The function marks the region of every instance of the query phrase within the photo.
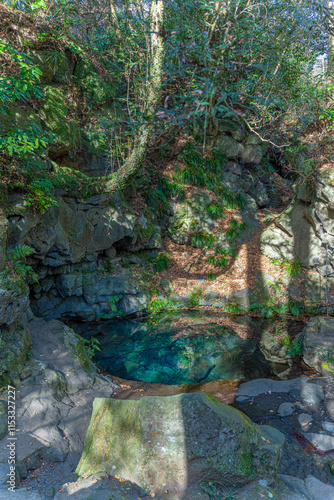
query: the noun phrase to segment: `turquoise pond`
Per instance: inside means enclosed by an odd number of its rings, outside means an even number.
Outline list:
[[[185,384],[212,381],[222,379],[248,379],[276,376],[279,371],[284,371],[285,359],[279,362],[267,361],[261,349],[261,338],[268,329],[274,330],[273,320],[266,320],[241,316],[234,317],[196,311],[180,311],[180,312],[164,315],[153,321],[149,319],[111,320],[97,322],[71,323],[76,333],[87,339],[94,336],[99,342],[99,348],[94,357],[95,363],[110,374],[124,379],[163,384]],[[291,330],[301,331],[302,327],[295,322],[287,327]]]

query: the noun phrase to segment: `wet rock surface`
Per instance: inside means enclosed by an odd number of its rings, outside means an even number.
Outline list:
[[[334,370],[334,319],[330,317],[313,317],[309,322],[303,331],[298,337],[298,340],[302,343],[303,357],[304,361],[323,375],[333,376]]]
[[[294,476],[304,479],[310,474],[323,482],[334,486],[334,479],[329,465],[334,461],[334,452],[323,455],[315,454],[314,450],[329,450],[334,448],[334,435],[323,427],[325,422],[334,423],[334,379],[325,377],[306,378],[306,377],[284,381],[275,381],[267,379],[255,380],[241,385],[236,395],[236,407],[245,413],[254,421],[273,426],[285,435],[286,439],[278,471],[282,474]],[[313,452],[310,446],[302,447],[293,437],[293,430],[308,439],[314,445]],[[282,406],[290,410],[282,415]]]

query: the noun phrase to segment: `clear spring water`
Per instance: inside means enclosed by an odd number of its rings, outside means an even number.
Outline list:
[[[116,320],[71,324],[75,331],[85,338],[95,337],[99,342],[100,351],[96,352],[94,361],[107,372],[124,379],[163,384],[186,384],[196,382],[207,382],[220,379],[249,379],[273,376],[272,363],[267,362],[259,347],[259,332],[268,326],[268,321],[247,318],[248,330],[253,331],[252,335],[241,335],[234,329],[221,324],[222,316],[196,311],[183,311],[163,316],[154,322],[150,319]],[[233,320],[242,325],[246,321],[241,317],[237,317]]]

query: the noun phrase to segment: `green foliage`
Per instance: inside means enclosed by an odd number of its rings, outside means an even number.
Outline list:
[[[214,220],[221,218],[224,216],[224,209],[220,204],[216,203],[209,203],[205,208],[206,211],[210,218]]]
[[[154,208],[160,216],[167,212],[167,213],[170,211],[171,207],[169,202],[163,191],[159,189],[151,190],[146,191],[144,194],[145,199],[148,206]]]
[[[238,251],[235,249],[237,248],[231,247],[230,246],[226,248],[221,252],[222,254],[223,255],[233,257],[231,258],[236,259],[237,255],[238,255]],[[219,249],[216,249],[216,253],[218,254],[219,253]]]
[[[298,356],[298,357],[302,356],[303,352],[302,343],[291,339],[290,337],[286,336],[283,340],[283,344],[287,346],[288,346],[287,353],[294,357]]]
[[[185,197],[185,192],[182,186],[182,183],[176,181],[172,181],[168,179],[163,177],[159,177],[157,187],[164,195],[164,196],[168,199],[175,197],[180,201],[184,201]]]
[[[36,251],[31,247],[27,245],[17,245],[14,249],[9,251],[10,259],[9,257],[9,262],[12,267],[14,271],[19,277],[19,279],[24,280],[29,278],[36,282],[38,281],[38,276],[34,271],[32,267],[26,264],[26,257],[36,253]],[[8,278],[8,273],[6,273],[6,274]]]
[[[218,481],[210,480],[212,481],[207,481],[200,484],[201,488],[205,494],[207,494],[211,500],[235,500],[238,498],[234,495],[238,492],[234,486],[230,487],[228,492],[223,494],[221,490],[222,488],[222,484]]]
[[[104,185],[101,180],[97,180],[71,168],[64,167],[60,167],[54,163],[54,172],[49,176],[55,189],[65,190],[69,194],[82,199],[89,198],[102,192]]]
[[[124,314],[122,310],[117,306],[117,304],[120,300],[120,299],[117,295],[113,295],[115,296],[110,297],[108,301],[110,307],[113,314],[113,317],[118,316],[120,316]]]
[[[42,154],[53,140],[54,134],[50,132],[43,130],[33,122],[30,122],[25,128],[10,127],[6,127],[4,133],[0,137],[0,148],[10,157],[26,158],[30,153],[37,154]],[[1,133],[1,126],[0,128],[0,135]]]
[[[282,261],[278,259],[274,258],[275,259],[272,259],[273,264],[278,265],[279,265],[285,270],[287,278],[293,278],[298,276],[300,272],[303,268],[303,266],[298,258],[291,262],[284,260]]]
[[[28,207],[29,206],[36,206],[41,213],[53,206],[57,206],[58,204],[55,198],[53,197],[52,192],[54,188],[53,184],[49,178],[41,178],[32,181],[29,185],[30,192],[26,197]]]
[[[161,298],[156,298],[151,301],[151,302],[148,308],[148,310],[153,316],[157,315],[162,312],[167,310],[169,311],[173,311],[177,310],[180,305],[180,303],[169,299]]]
[[[220,151],[214,150],[210,156],[205,156],[194,142],[188,142],[180,152],[178,159],[185,163],[185,167],[176,169],[173,177],[176,182],[182,184],[186,184],[198,187],[206,188],[214,192],[225,204],[229,208],[243,208],[244,202],[243,198],[240,193],[233,193],[224,186],[221,174],[226,163],[226,157]],[[214,204],[210,204],[206,210],[210,216],[213,215],[212,219],[218,218],[223,216],[223,207],[218,203]]]
[[[19,73],[18,77],[14,76],[0,76],[0,112],[5,113],[9,113],[8,108],[5,103],[13,102],[17,99],[26,102],[33,96],[39,99],[43,97],[43,93],[38,83],[38,81],[42,73],[40,69],[32,63],[32,59],[28,55],[18,51],[4,40],[0,38],[0,55],[7,59],[9,58],[18,68]]]
[[[212,256],[208,256],[207,260],[210,265],[215,265],[216,263],[216,259],[215,257],[211,255]]]
[[[65,54],[62,52],[57,51],[59,50],[53,50],[48,53],[46,60],[47,65],[52,71],[55,74],[57,71],[65,66],[66,58]]]
[[[197,307],[200,303],[199,299],[203,296],[203,291],[198,287],[194,287],[192,291],[188,294],[186,303],[188,307]]]
[[[98,269],[99,272],[106,275],[111,274],[115,271],[115,265],[112,260],[113,259],[104,259],[99,266]]]
[[[237,313],[242,312],[246,309],[240,305],[236,303],[231,302],[227,302],[224,304],[224,308],[226,312],[233,313]]]
[[[220,151],[214,150],[210,156],[204,156],[202,150],[201,152],[194,142],[188,142],[181,151],[178,159],[184,162],[187,165],[181,169],[176,169],[174,176],[174,180],[178,183],[182,184],[187,184],[198,187],[206,188],[214,192],[215,195],[222,200],[227,208],[235,209],[239,208],[243,209],[245,204],[244,198],[242,193],[234,192],[230,191],[224,184],[222,178],[222,172],[226,163],[226,157]],[[224,214],[224,209],[222,205],[218,203],[211,203],[206,208],[208,215],[213,219],[221,218]]]
[[[310,189],[311,192],[314,192],[315,183],[315,179],[317,171],[317,165],[315,159],[309,157],[309,153],[308,146],[302,144],[299,140],[295,140],[293,144],[288,147],[285,152],[285,157],[288,162],[288,168],[293,175],[296,180],[296,190],[300,187],[305,186]]]
[[[75,79],[80,86],[82,92],[87,102],[88,106],[92,107],[93,106],[105,104],[110,104],[116,94],[117,82],[116,78],[114,84],[107,78],[103,78],[96,70],[94,66],[87,56],[87,55],[81,52],[80,58],[75,71]]]
[[[207,277],[208,281],[214,281],[216,279],[216,275],[213,273],[208,273]]]
[[[219,197],[223,200],[224,200],[225,206],[229,209],[244,209],[245,205],[245,202],[243,194],[238,192],[233,192],[228,189],[224,187],[222,187],[218,189],[217,188],[216,192]]]
[[[305,307],[303,303],[302,302],[294,301],[289,301],[288,306],[289,304],[289,311],[293,316],[297,316],[304,313],[305,311]]]
[[[235,242],[243,231],[245,231],[246,226],[244,222],[239,223],[235,220],[231,220],[229,229],[226,232],[226,238],[231,242]]]
[[[76,334],[77,343],[75,347],[75,353],[78,357],[79,360],[82,364],[85,370],[90,372],[92,369],[92,359],[94,356],[96,351],[98,351],[101,349],[97,346],[99,345],[99,341],[93,337],[89,340],[82,337]]]
[[[92,337],[89,340],[85,339],[83,339],[83,341],[87,355],[91,358],[93,358],[96,352],[96,351],[100,351],[100,349],[98,346],[100,343],[96,338]]]
[[[199,248],[212,248],[214,245],[216,240],[215,239],[214,235],[210,234],[205,231],[199,231],[191,235],[191,243],[194,247]]]
[[[170,259],[167,253],[168,252],[162,251],[164,252],[160,252],[154,262],[153,267],[154,272],[158,273],[168,269],[170,266]]]
[[[222,257],[217,258],[216,262],[216,266],[223,270],[225,270],[227,268],[228,264],[228,260],[224,256],[220,256]]]

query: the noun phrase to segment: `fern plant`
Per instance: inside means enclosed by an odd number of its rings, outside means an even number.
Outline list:
[[[215,203],[209,203],[205,208],[206,211],[210,218],[214,220],[218,219],[223,217],[224,213],[224,209],[221,204]]]
[[[230,227],[226,232],[226,238],[231,242],[235,242],[238,238],[241,232],[245,231],[245,223],[240,223],[235,220],[231,220],[230,223]]]
[[[17,245],[14,249],[9,251],[11,257],[10,262],[15,273],[23,280],[29,278],[36,282],[38,281],[38,277],[31,266],[27,265],[25,261],[26,257],[27,257],[37,252],[33,248],[27,245]]]
[[[211,234],[204,231],[198,231],[198,232],[191,235],[191,243],[194,247],[199,248],[211,248],[213,247],[215,243],[215,239],[214,235]]]
[[[216,275],[213,273],[208,273],[207,277],[208,281],[214,281],[216,279]]]
[[[46,63],[48,68],[55,74],[58,70],[64,67],[66,62],[66,58],[65,54],[56,50],[52,50],[54,51],[50,51],[46,59]]]
[[[41,213],[47,210],[53,206],[58,206],[58,203],[51,193],[54,187],[50,179],[46,178],[42,178],[34,180],[30,183],[29,188],[31,191],[26,197],[28,206],[36,206]]]
[[[290,278],[297,277],[300,272],[303,268],[303,266],[300,261],[298,257],[296,259],[290,262],[285,260],[282,261],[276,258],[272,259],[273,264],[277,264],[281,266],[284,269],[286,273],[286,277],[290,279]]]
[[[223,255],[216,260],[216,266],[222,269],[223,270],[227,268],[228,264],[228,260]]]
[[[155,261],[153,265],[153,269],[156,273],[161,272],[169,268],[170,266],[170,259],[167,253],[168,252],[160,252]]]

